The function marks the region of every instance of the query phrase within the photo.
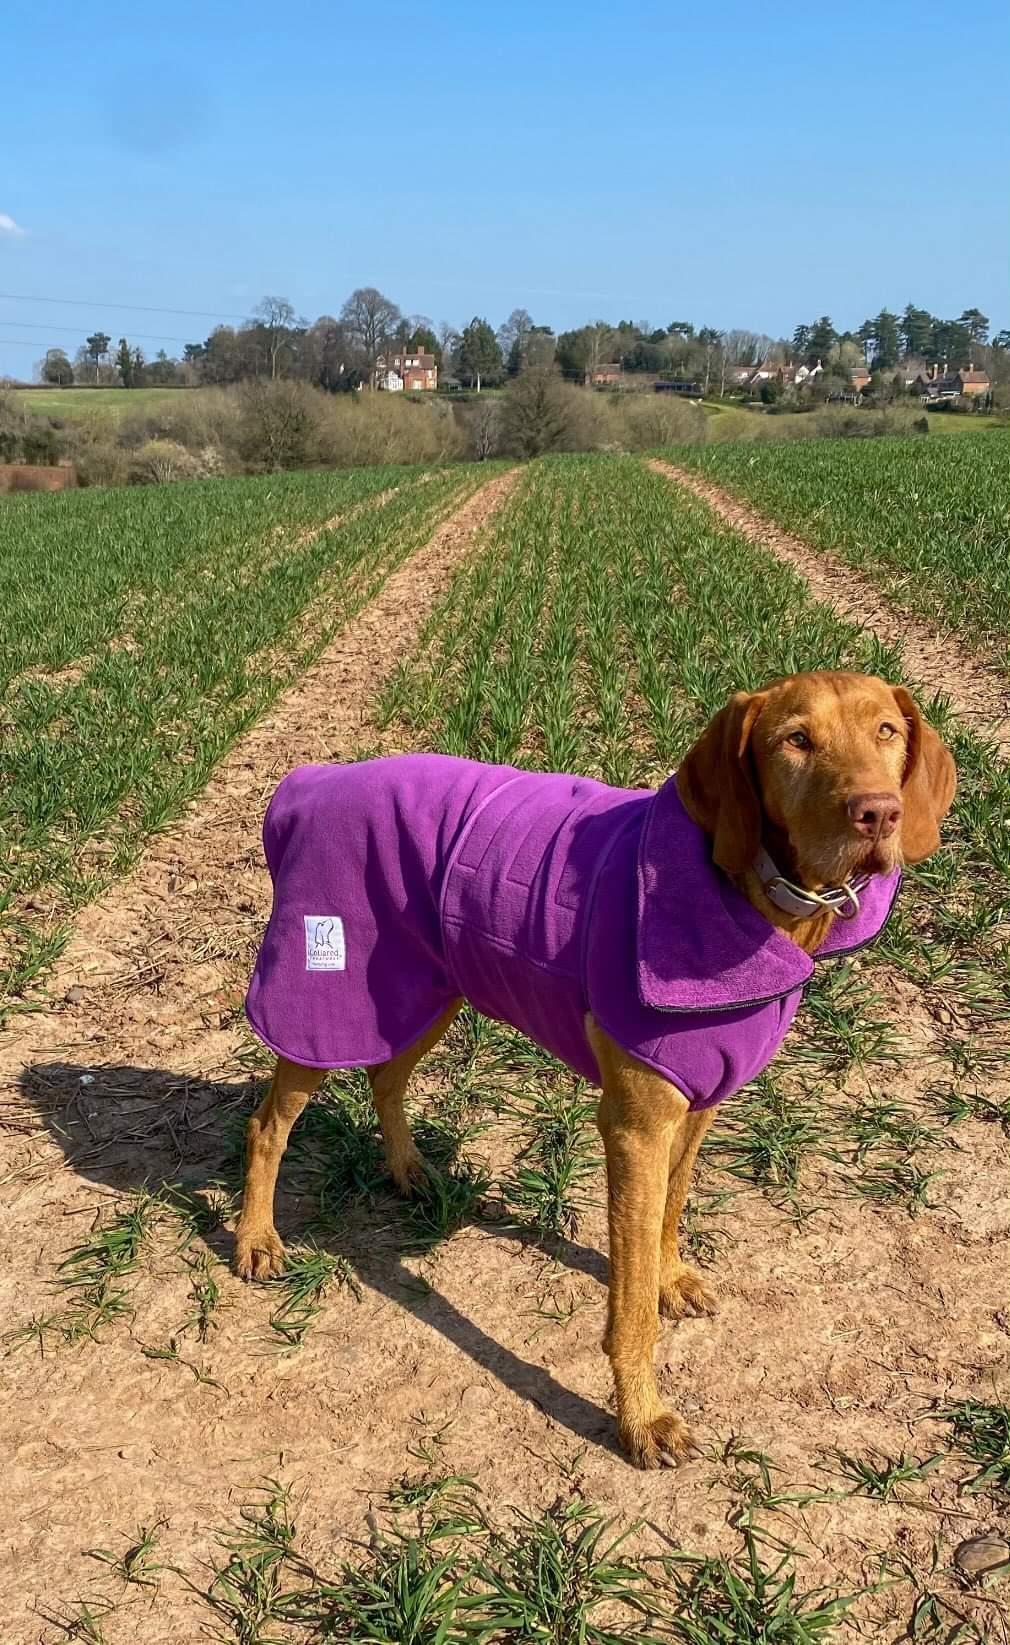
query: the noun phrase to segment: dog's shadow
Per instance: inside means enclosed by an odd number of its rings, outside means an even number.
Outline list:
[[[120,1192],[179,1186],[194,1205],[207,1210],[205,1242],[222,1260],[231,1260],[235,1237],[212,1214],[220,1184],[236,1189],[240,1180],[245,1120],[264,1092],[263,1081],[214,1082],[164,1070],[126,1066],[85,1067],[63,1063],[38,1063],[23,1070],[20,1088],[63,1151],[69,1166],[85,1179]],[[580,1439],[618,1454],[609,1413],[561,1385],[545,1368],[527,1362],[487,1334],[437,1290],[426,1285],[423,1306],[419,1305],[417,1277],[402,1261],[395,1230],[377,1202],[352,1207],[338,1222],[330,1217],[321,1225],[292,1185],[283,1165],[277,1195],[277,1224],[283,1239],[296,1242],[309,1224],[318,1247],[346,1258],[360,1281],[420,1317],[487,1372]],[[607,1261],[599,1252],[560,1237],[545,1242],[538,1234],[505,1222],[484,1223],[490,1237],[507,1238],[544,1249],[562,1265],[606,1283]]]

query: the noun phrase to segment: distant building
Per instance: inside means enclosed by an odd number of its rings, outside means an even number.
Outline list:
[[[438,385],[438,370],[435,358],[432,354],[398,346],[386,350],[377,357],[377,386],[389,392],[435,391]]]
[[[987,372],[975,369],[973,364],[950,373],[945,361],[943,371],[935,364],[926,372],[920,372],[914,382],[913,387],[923,404],[951,404],[960,399],[974,400],[989,394],[992,383]]]
[[[849,369],[848,376],[848,381],[851,388],[856,394],[862,394],[869,387],[871,380],[871,372],[864,364]]]
[[[659,379],[654,384],[654,391],[658,393],[673,393],[689,399],[700,399],[704,396],[701,386],[697,381],[684,379]]]
[[[621,362],[603,363],[592,368],[586,374],[588,383],[594,387],[605,387],[619,383],[623,376],[623,366]]]
[[[732,367],[727,380],[757,393],[765,382],[776,381],[784,388],[799,387],[811,381],[823,372],[823,367],[819,359],[812,368],[805,363],[796,364],[791,362],[776,363],[766,360],[757,366]]]

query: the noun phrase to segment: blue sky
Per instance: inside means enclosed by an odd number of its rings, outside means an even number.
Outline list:
[[[948,318],[979,305],[998,327],[1010,326],[1010,16],[1004,0],[965,5],[858,0],[836,5],[750,0],[656,4],[544,3],[351,6],[311,0],[177,0],[167,11],[114,0],[5,0],[0,76],[0,293],[0,356],[0,372],[26,376],[48,343],[74,347],[94,327],[174,352],[224,317],[240,318],[266,292],[288,296],[303,315],[335,312],[355,284],[376,284],[406,310],[458,323],[479,312],[496,325],[517,305],[560,330],[596,317],[739,326],[777,334],[827,311],[841,327],[910,300]],[[204,311],[206,317],[130,312],[124,305]]]

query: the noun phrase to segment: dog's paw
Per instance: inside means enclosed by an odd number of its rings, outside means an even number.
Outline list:
[[[681,1265],[669,1278],[661,1282],[659,1297],[659,1312],[664,1317],[675,1320],[690,1315],[706,1316],[714,1314],[718,1307],[718,1297],[697,1270],[687,1265]]]
[[[410,1151],[395,1159],[391,1158],[387,1161],[390,1173],[400,1193],[405,1197],[409,1197],[416,1192],[425,1190],[429,1185],[434,1170],[416,1148],[412,1146]]]
[[[243,1229],[240,1225],[236,1232],[234,1263],[235,1270],[239,1277],[247,1281],[255,1280],[260,1281],[279,1277],[284,1273],[285,1255],[283,1243],[272,1226],[259,1229]]]
[[[697,1450],[686,1423],[673,1412],[663,1411],[658,1415],[643,1423],[625,1422],[619,1429],[620,1443],[632,1464],[642,1469],[653,1469],[663,1467],[674,1467]]]

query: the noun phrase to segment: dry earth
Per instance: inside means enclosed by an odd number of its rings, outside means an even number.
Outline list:
[[[200,1383],[186,1366],[144,1356],[176,1334],[190,1307],[179,1264],[154,1265],[136,1280],[133,1318],[72,1349],[23,1345],[1,1362],[5,1391],[0,1431],[10,1504],[0,1560],[0,1636],[7,1645],[69,1637],[46,1620],[83,1593],[118,1590],[85,1550],[127,1545],[140,1526],[162,1522],[160,1557],[200,1577],[199,1562],[217,1555],[213,1534],[267,1475],[301,1486],[300,1540],[311,1556],[366,1536],[369,1506],[428,1449],[439,1471],[474,1474],[491,1506],[543,1507],[574,1488],[610,1512],[646,1519],[645,1543],[732,1550],[730,1470],[712,1458],[734,1433],[769,1451],[788,1486],[833,1483],[815,1469],[827,1450],[930,1453],[940,1430],[921,1417],[933,1397],[1008,1386],[1010,1323],[1005,1284],[1010,1192],[1006,1141],[991,1127],[965,1126],[948,1156],[940,1208],[913,1218],[836,1196],[805,1220],[791,1218],[754,1192],[735,1199],[712,1274],[724,1300],[719,1317],[663,1327],[657,1351],[663,1388],[708,1451],[674,1473],[636,1474],[613,1449],[609,1371],[600,1350],[606,1275],[604,1215],[598,1210],[551,1252],[492,1223],[467,1226],[427,1259],[400,1257],[391,1201],[354,1216],[346,1245],[363,1292],[333,1291],[300,1352],[282,1357],[265,1342],[271,1299],[218,1269],[224,1304],[206,1346],[187,1335],[179,1352],[213,1381]],[[52,1309],[53,1266],[126,1191],[181,1178],[198,1185],[217,1172],[238,1110],[250,1097],[249,1041],[239,1011],[251,954],[270,904],[258,833],[265,801],[280,773],[300,761],[350,757],[376,740],[368,715],[376,689],[517,477],[513,471],[479,490],[351,624],[309,674],[233,752],[183,822],[152,845],[135,872],[83,915],[43,1007],[0,1045],[4,1106],[2,1318],[9,1327]],[[897,1548],[927,1571],[934,1537],[947,1549],[974,1529],[999,1528],[986,1497],[957,1499],[949,1482],[917,1487],[917,1507],[847,1499],[789,1513],[779,1528],[803,1547],[802,1584],[848,1585],[877,1576],[879,1554]],[[110,1644],[160,1645],[204,1637],[206,1607],[180,1580],[166,1576],[160,1593],[131,1595],[106,1626]],[[289,1191],[279,1203],[281,1233],[298,1238],[306,1207]],[[881,1614],[908,1615],[908,1591],[880,1597]],[[209,1235],[211,1250],[227,1260],[231,1234]],[[548,1326],[540,1310],[547,1302],[569,1321]],[[866,1637],[895,1638],[881,1623]]]

